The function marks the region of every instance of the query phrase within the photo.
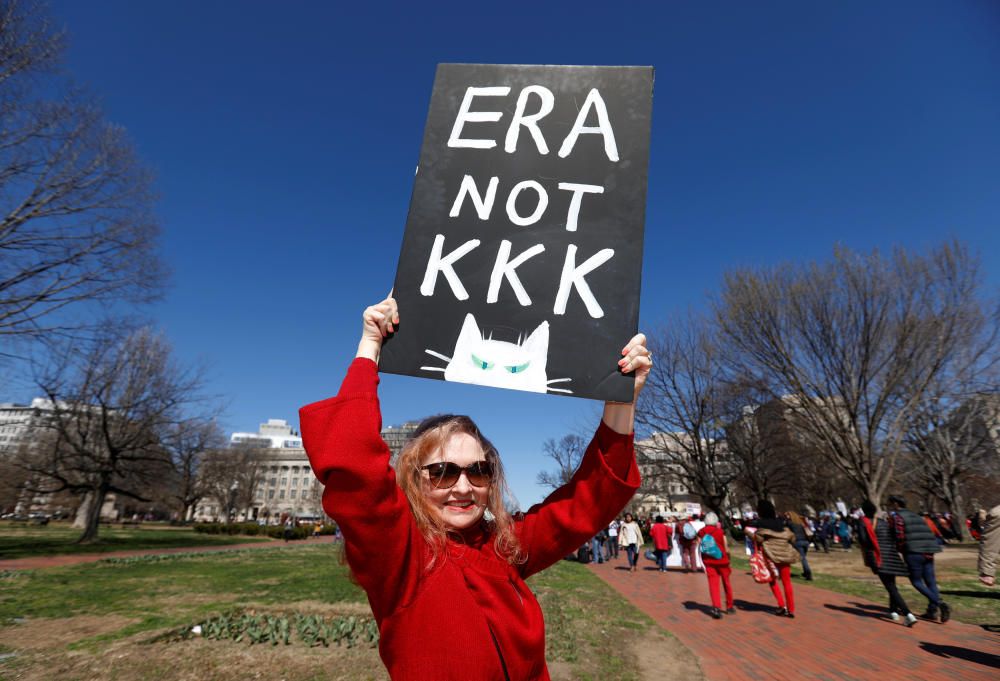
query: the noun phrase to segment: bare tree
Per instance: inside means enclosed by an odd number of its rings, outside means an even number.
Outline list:
[[[80,543],[97,539],[101,507],[109,492],[148,503],[145,492],[163,480],[170,468],[169,455],[160,441],[165,430],[181,421],[183,409],[198,403],[201,380],[198,372],[181,368],[173,360],[166,340],[144,327],[121,338],[106,333],[82,346],[77,342],[53,355],[53,364],[38,373],[37,384],[50,402],[39,423],[44,433],[19,459],[19,465],[31,474],[34,493],[49,494],[66,491],[85,497],[78,515],[83,527]]]
[[[241,445],[232,448],[215,450],[207,453],[202,462],[200,473],[206,496],[215,499],[219,504],[223,522],[230,522],[240,513],[246,511],[252,504],[258,487],[262,481],[265,469],[260,460],[261,449]]]
[[[29,474],[10,460],[5,452],[0,460],[0,512],[7,513],[15,510],[25,491],[28,480]]]
[[[734,482],[734,495],[742,501],[751,501],[755,505],[758,500],[788,495],[795,490],[798,482],[796,473],[802,453],[801,448],[789,445],[770,416],[770,395],[767,386],[749,376],[731,376],[726,378],[725,386],[720,392],[720,416],[725,424],[725,434],[729,455],[737,464],[738,475]]]
[[[552,471],[539,471],[536,480],[537,484],[554,490],[569,482],[580,464],[587,447],[587,441],[579,435],[571,434],[563,437],[559,440],[548,439],[543,444],[543,452],[545,456],[553,460],[556,464],[556,469]]]
[[[730,361],[739,371],[761,377],[776,398],[786,401],[804,443],[817,448],[853,482],[861,494],[879,503],[891,482],[909,420],[961,337],[971,334],[980,315],[977,294],[979,278],[977,261],[959,244],[947,244],[922,257],[899,250],[890,259],[874,252],[866,256],[839,249],[830,263],[778,267],[770,271],[740,271],[727,275],[717,310],[717,320]]]
[[[159,296],[164,278],[163,267],[155,252],[158,227],[151,210],[153,202],[150,175],[137,160],[123,129],[106,122],[99,108],[81,92],[66,85],[55,74],[63,54],[63,35],[55,30],[40,3],[17,0],[0,0],[0,339],[51,338],[54,334],[89,327],[94,315],[71,315],[82,303],[118,300],[147,301]],[[10,353],[5,342],[0,353]]]
[[[204,477],[201,473],[201,466],[208,452],[219,449],[224,446],[225,436],[214,417],[192,417],[167,426],[162,436],[161,443],[168,455],[171,463],[171,474],[167,494],[175,507],[181,521],[187,521],[190,513],[207,493]]]
[[[640,464],[656,478],[658,471],[667,481],[674,475],[694,494],[700,496],[704,504],[724,517],[722,506],[727,497],[730,486],[740,475],[739,462],[731,456],[726,443],[725,401],[726,379],[723,365],[703,320],[692,319],[671,326],[671,332],[659,334],[650,341],[650,347],[657,360],[640,397],[636,417],[637,423],[652,434],[639,449]]]
[[[913,487],[923,490],[926,495],[942,502],[960,521],[953,526],[963,539],[967,536],[964,524],[968,499],[964,489],[967,476],[985,472],[991,467],[989,459],[997,457],[997,442],[991,430],[1000,420],[1000,394],[970,394],[958,405],[953,396],[936,393],[924,402],[911,421],[906,440],[910,455],[903,476],[912,482]]]

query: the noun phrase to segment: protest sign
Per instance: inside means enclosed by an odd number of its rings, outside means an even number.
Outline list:
[[[637,331],[641,274],[653,74],[651,67],[605,67],[444,64],[438,66],[394,287],[401,314],[401,327],[384,345],[380,362],[381,371],[484,385],[616,401],[631,401],[633,377],[621,375],[616,364],[623,346]]]

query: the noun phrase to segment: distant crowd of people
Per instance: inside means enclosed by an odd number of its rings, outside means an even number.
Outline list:
[[[791,566],[800,563],[804,580],[814,580],[807,556],[810,548],[828,553],[836,546],[847,552],[857,543],[864,563],[880,581],[888,594],[888,613],[891,618],[911,627],[919,621],[900,593],[896,583],[897,577],[905,577],[928,602],[923,619],[946,622],[951,618],[951,608],[941,597],[933,558],[948,543],[962,539],[953,514],[919,514],[909,509],[903,496],[889,496],[886,510],[879,512],[874,503],[866,500],[860,507],[847,511],[823,512],[811,517],[790,510],[779,515],[771,502],[763,499],[754,511],[732,518],[732,537],[741,539],[750,558],[751,571],[756,582],[768,585],[777,605],[774,614],[794,619],[796,610]],[[724,529],[716,512],[704,514],[681,514],[649,516],[640,519],[629,513],[615,520],[578,553],[579,560],[601,563],[626,557],[628,569],[635,573],[647,536],[653,547],[645,552],[660,572],[667,572],[669,557],[673,554],[676,567],[685,572],[700,571],[706,574],[711,604],[710,615],[717,619],[736,612],[731,581],[730,537]],[[997,557],[1000,552],[1000,506],[970,515],[966,525],[972,537],[980,542],[979,579],[988,586],[995,585]]]

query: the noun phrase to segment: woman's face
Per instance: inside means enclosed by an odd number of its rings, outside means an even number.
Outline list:
[[[626,514],[625,517],[625,522],[628,523],[633,521],[633,516],[630,514]]]
[[[473,486],[464,471],[455,484],[448,488],[437,488],[432,484],[429,473],[424,469],[422,482],[424,494],[431,502],[434,512],[447,528],[455,530],[463,530],[474,526],[482,519],[486,506],[491,482],[481,487]],[[450,462],[464,468],[478,461],[485,461],[486,457],[479,443],[473,436],[466,433],[456,433],[445,444],[443,448],[426,459],[422,465],[444,462]]]

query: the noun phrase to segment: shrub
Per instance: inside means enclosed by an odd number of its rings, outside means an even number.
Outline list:
[[[283,539],[285,535],[285,526],[261,526],[254,522],[246,522],[242,523],[206,523],[195,525],[195,531],[210,534],[244,535],[249,536],[266,536],[278,539]],[[296,540],[306,539],[311,535],[313,530],[312,526],[291,527],[289,539]]]

